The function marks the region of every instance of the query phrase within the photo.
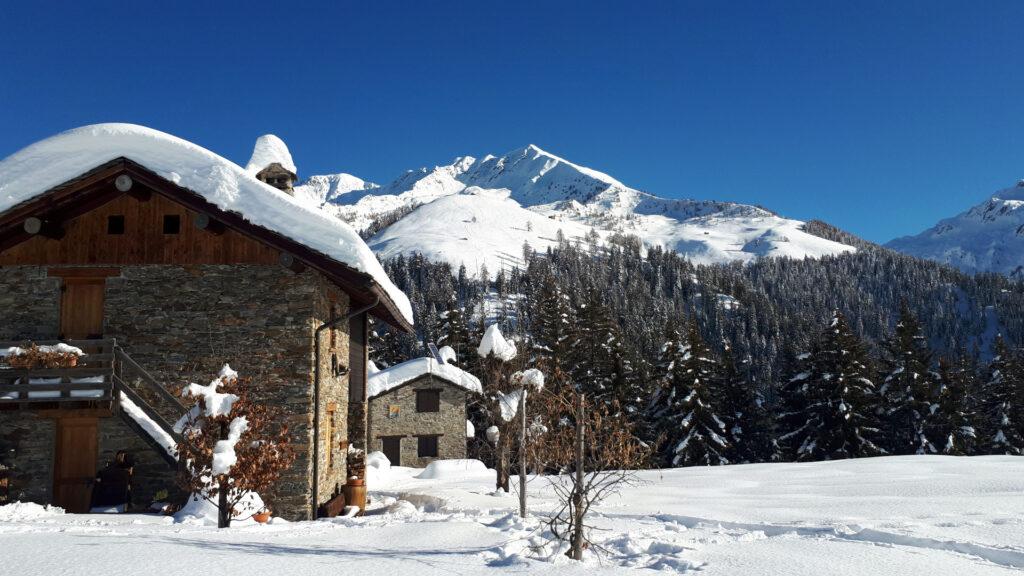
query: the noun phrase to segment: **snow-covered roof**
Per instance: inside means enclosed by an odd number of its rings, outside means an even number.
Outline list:
[[[398,311],[409,324],[413,323],[412,308],[406,295],[394,285],[372,252],[354,230],[340,219],[301,202],[281,191],[260,181],[236,164],[202,147],[172,135],[138,125],[113,123],[92,125],[70,130],[35,143],[0,161],[0,214],[106,163],[121,157],[128,158],[170,181],[199,195],[222,210],[237,213],[251,223],[287,237],[334,260],[370,276],[393,302]]]
[[[252,155],[244,170],[254,176],[273,163],[277,163],[293,174],[298,174],[297,169],[287,146],[278,136],[271,134],[267,134],[259,137],[256,141]]]
[[[371,374],[368,379],[368,397],[373,398],[389,391],[424,375],[429,374],[445,380],[470,392],[482,393],[482,388],[479,379],[456,366],[449,364],[437,362],[434,358],[417,358]]]

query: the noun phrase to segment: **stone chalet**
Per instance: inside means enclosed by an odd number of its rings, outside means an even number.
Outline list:
[[[461,459],[466,457],[468,428],[466,403],[470,394],[481,394],[481,385],[478,379],[455,366],[432,358],[417,358],[371,374],[368,381],[369,409],[369,443],[371,451],[381,450],[394,466],[424,467],[435,459]]]
[[[253,381],[255,398],[284,407],[299,457],[269,501],[275,514],[290,519],[314,518],[345,481],[347,447],[366,448],[367,315],[401,329],[412,330],[411,307],[357,234],[342,221],[296,200],[290,193],[297,172],[285,147],[276,137],[261,137],[254,152],[255,167],[245,169],[195,144],[155,130],[129,124],[102,124],[71,130],[32,145],[0,161],[0,341],[0,347],[63,341],[87,351],[75,368],[21,370],[0,366],[0,463],[6,467],[6,498],[56,504],[74,513],[88,510],[94,473],[120,449],[134,455],[133,505],[146,505],[160,489],[175,493],[176,461],[166,448],[168,438],[178,439],[171,425],[184,411],[179,394],[188,382],[208,383],[226,362]]]

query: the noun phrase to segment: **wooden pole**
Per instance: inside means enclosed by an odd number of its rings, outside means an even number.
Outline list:
[[[526,460],[527,448],[527,425],[526,404],[527,390],[525,385],[520,396],[519,410],[521,418],[520,459],[520,488],[519,492],[520,506],[520,514],[521,518],[525,518],[527,514],[527,464]]]
[[[583,505],[584,473],[585,433],[584,420],[585,416],[584,409],[584,394],[579,392],[577,400],[577,408],[576,437],[577,435],[575,482],[573,498],[574,503],[573,528],[571,547],[572,558],[576,560],[583,560]]]

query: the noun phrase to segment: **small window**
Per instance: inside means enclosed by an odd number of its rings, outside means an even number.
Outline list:
[[[438,436],[433,435],[431,436],[420,436],[417,438],[418,442],[418,457],[423,458],[438,458]]]
[[[424,412],[440,412],[440,390],[416,390],[416,411],[421,413]]]
[[[176,215],[164,215],[163,220],[163,234],[179,234],[180,230],[180,216],[175,214]]]
[[[107,234],[112,235],[123,235],[125,232],[125,217],[122,215],[110,215],[108,218]]]

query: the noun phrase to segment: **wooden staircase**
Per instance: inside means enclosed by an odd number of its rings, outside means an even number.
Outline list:
[[[123,400],[129,401],[145,414],[146,418],[161,429],[177,443],[183,439],[174,429],[172,424],[189,409],[178,398],[169,392],[150,374],[124,351],[114,339],[97,340],[68,340],[63,342],[86,351],[75,367],[59,368],[19,369],[0,364],[0,410],[37,410],[92,409],[107,410],[119,417],[134,430],[171,464],[178,464],[140,423],[123,409]],[[53,345],[59,341],[0,342],[0,349],[4,350],[12,346],[27,347],[33,343],[39,345]]]

